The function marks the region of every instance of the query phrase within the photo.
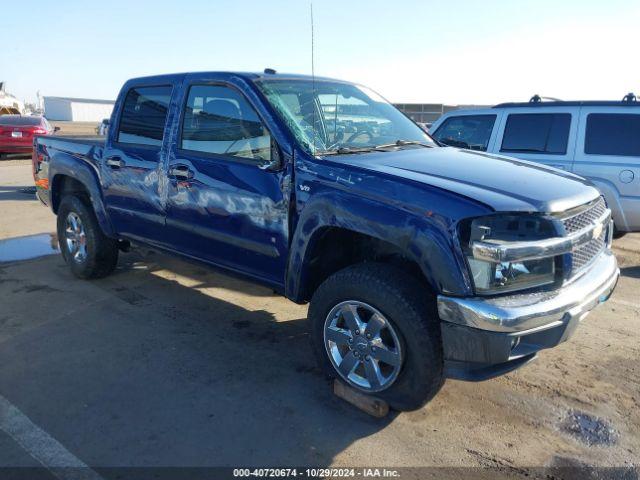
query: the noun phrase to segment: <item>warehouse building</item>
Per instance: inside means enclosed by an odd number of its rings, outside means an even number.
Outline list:
[[[63,97],[43,96],[44,114],[48,120],[86,122],[99,122],[103,119],[110,117],[115,102],[110,100],[88,99],[81,98]]]

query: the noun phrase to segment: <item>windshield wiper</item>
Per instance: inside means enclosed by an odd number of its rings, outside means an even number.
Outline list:
[[[399,147],[407,145],[418,145],[427,148],[433,148],[433,145],[426,144],[422,142],[405,140],[397,140],[396,142],[388,144],[379,145],[363,147],[349,147],[343,146],[339,147],[335,150],[330,150],[317,152],[316,155],[320,155],[325,156],[334,155],[353,154],[373,152],[379,152],[388,151],[387,149],[395,147]]]
[[[356,148],[352,147],[340,147],[335,150],[321,151],[316,154],[319,155],[333,155],[352,154],[372,152],[376,151],[377,147],[370,146],[372,147],[360,147]]]
[[[395,142],[388,144],[379,145],[374,148],[379,149],[384,149],[388,148],[405,146],[410,145],[416,145],[421,146],[427,148],[433,148],[433,145],[427,144],[423,142],[418,141],[402,140],[400,139]]]

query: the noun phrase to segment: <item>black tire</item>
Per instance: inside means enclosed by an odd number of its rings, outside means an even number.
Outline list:
[[[57,223],[57,230],[60,249],[65,260],[74,275],[82,279],[92,279],[106,277],[116,268],[118,257],[118,246],[116,240],[108,237],[102,232],[92,207],[86,197],[71,195],[63,196],[58,210]],[[81,259],[75,259],[66,241],[67,218],[73,213],[78,216],[85,233],[86,243],[86,255]]]
[[[394,409],[404,411],[418,409],[431,399],[440,389],[444,382],[442,345],[439,318],[437,314],[435,296],[429,293],[423,284],[394,266],[378,263],[364,263],[349,267],[330,276],[316,291],[312,298],[309,313],[313,347],[321,367],[329,378],[340,377],[330,360],[325,346],[324,335],[325,320],[334,307],[344,301],[353,300],[366,303],[379,311],[393,327],[400,340],[404,357],[400,371],[394,381],[384,390],[372,393],[361,389],[363,393],[373,395],[384,400]]]

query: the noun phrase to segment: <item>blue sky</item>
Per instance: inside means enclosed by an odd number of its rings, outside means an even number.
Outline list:
[[[459,1],[405,0],[314,0],[316,74],[357,81],[373,88],[394,102],[492,103],[511,100],[525,100],[535,93],[569,99],[620,98],[630,90],[640,94],[640,61],[637,54],[640,41],[640,3],[636,0],[583,1],[563,0]],[[70,96],[113,99],[126,78],[157,73],[199,70],[260,70],[268,66],[284,72],[311,73],[309,1],[305,0],[234,1],[220,0],[154,0],[126,1],[32,0],[28,2],[2,1],[0,39],[0,80],[7,81],[7,90],[22,99],[33,100],[38,89],[45,95]]]

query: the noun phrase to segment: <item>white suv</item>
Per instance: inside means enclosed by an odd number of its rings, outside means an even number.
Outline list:
[[[541,101],[540,97],[535,96],[527,103],[507,103],[484,109],[466,109],[451,111],[439,118],[428,131],[437,141],[450,146],[507,155],[569,171],[589,179],[599,188],[611,209],[617,235],[632,231],[640,231],[640,104],[632,93],[620,101]]]

